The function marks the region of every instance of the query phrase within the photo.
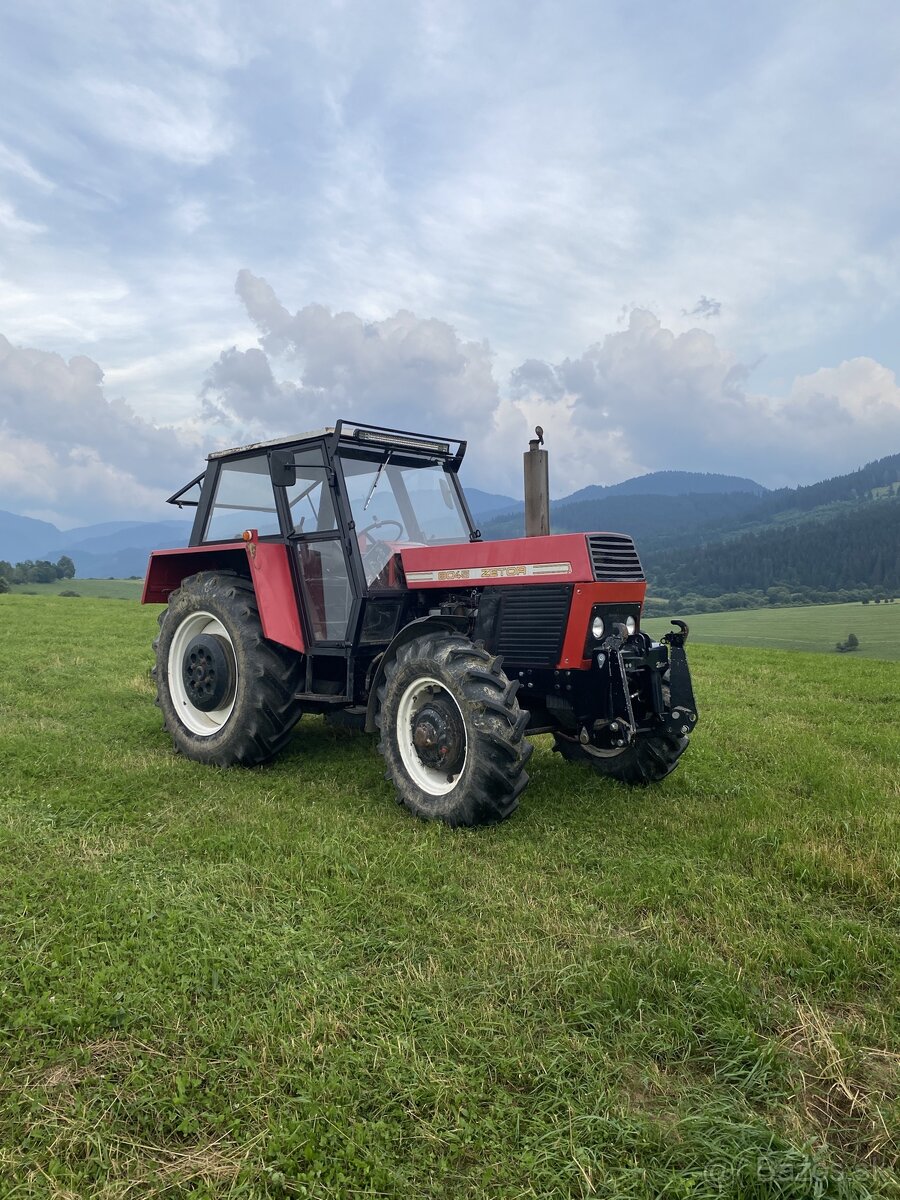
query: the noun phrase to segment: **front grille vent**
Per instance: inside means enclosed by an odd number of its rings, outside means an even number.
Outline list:
[[[643,582],[645,578],[639,557],[631,537],[623,534],[604,533],[588,535],[587,542],[595,581]]]
[[[535,666],[555,666],[559,661],[571,596],[571,587],[563,585],[526,585],[500,589],[499,616],[494,649],[510,662]]]

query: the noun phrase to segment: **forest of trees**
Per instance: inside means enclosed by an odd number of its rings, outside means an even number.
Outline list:
[[[783,528],[769,528],[728,540],[650,556],[646,565],[653,595],[679,601],[680,606],[696,605],[695,609],[751,607],[760,604],[818,603],[868,599],[879,601],[900,594],[900,499],[885,499],[821,522],[810,521]]]
[[[849,474],[835,477],[807,486],[770,492],[763,499],[757,511],[759,517],[766,519],[777,513],[792,510],[808,511],[823,505],[844,501],[869,500],[874,492],[881,492],[891,496],[900,496],[900,454],[895,454],[868,464]]]
[[[70,557],[63,554],[55,564],[47,560],[28,560],[14,564],[0,559],[0,592],[8,592],[10,584],[34,583],[51,583],[59,579],[74,578],[76,571],[75,564]]]

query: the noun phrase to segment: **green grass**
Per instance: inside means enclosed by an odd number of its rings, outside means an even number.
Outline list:
[[[28,583],[11,585],[11,594],[21,594],[41,596],[58,596],[61,592],[74,591],[79,597],[92,598],[140,600],[143,584],[143,580],[117,579],[86,579],[76,578],[58,580],[46,584]]]
[[[286,754],[269,769],[217,771],[177,758],[161,728],[147,676],[156,610],[106,601],[0,596],[0,1196],[7,1197],[425,1197],[832,1198],[897,1197],[899,1021],[900,665],[856,659],[695,645],[691,653],[703,718],[677,773],[652,791],[629,791],[562,762],[540,738],[520,812],[499,828],[460,832],[411,820],[393,802],[372,743],[304,718]]]
[[[853,657],[900,661],[900,601],[892,604],[857,603],[740,610],[729,612],[687,615],[691,642],[830,653],[843,662],[849,656],[835,654],[835,643],[845,641],[849,633],[854,632],[861,642]],[[642,622],[642,628],[656,637],[671,627],[667,618],[651,618]]]

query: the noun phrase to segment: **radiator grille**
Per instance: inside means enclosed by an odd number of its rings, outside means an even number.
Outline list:
[[[606,533],[588,535],[587,542],[595,581],[643,582],[645,578],[639,557],[631,537],[623,534],[611,534]]]
[[[502,588],[495,650],[511,662],[539,666],[555,666],[559,661],[571,596],[571,587],[552,585],[528,586]]]

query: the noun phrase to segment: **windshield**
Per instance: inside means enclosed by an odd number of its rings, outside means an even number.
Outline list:
[[[391,451],[376,458],[364,458],[342,454],[342,463],[348,496],[357,536],[361,538],[363,554],[374,542],[427,544],[469,542],[470,528],[462,509],[453,480],[440,464],[411,465],[408,458],[396,461]],[[376,558],[370,554],[374,569]]]

